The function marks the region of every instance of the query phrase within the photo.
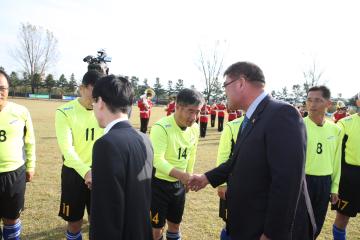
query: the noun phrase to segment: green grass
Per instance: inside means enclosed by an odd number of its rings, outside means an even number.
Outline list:
[[[36,174],[32,183],[27,184],[26,198],[25,203],[25,210],[21,217],[23,224],[22,240],[53,240],[64,239],[64,233],[66,224],[62,219],[57,216],[60,198],[60,174],[62,162],[60,152],[57,145],[54,126],[54,113],[57,106],[64,102],[15,99],[10,100],[26,106],[30,110],[34,124],[37,143],[37,163]],[[220,231],[223,225],[222,221],[218,216],[218,198],[215,189],[208,187],[198,193],[190,192],[187,196],[186,206],[182,226],[182,234],[184,240],[217,239]],[[200,139],[198,150],[197,161],[195,167],[195,172],[202,173],[214,167],[216,162],[217,148],[220,135],[215,128],[208,128],[208,132],[205,139]],[[360,217],[352,219],[348,227],[348,240],[360,239]],[[335,214],[329,210],[321,236],[317,239],[332,239],[331,230]],[[149,126],[165,115],[164,108],[156,107],[153,110]],[[139,128],[138,108],[134,108],[131,120],[135,128]],[[88,239],[88,223],[84,223],[84,239]]]

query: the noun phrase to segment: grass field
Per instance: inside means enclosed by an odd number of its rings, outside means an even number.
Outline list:
[[[65,222],[57,216],[60,197],[60,171],[62,162],[60,153],[56,141],[54,125],[54,113],[57,106],[64,102],[15,99],[10,100],[26,106],[30,110],[34,124],[37,143],[37,165],[36,174],[33,182],[27,185],[25,211],[22,215],[23,228],[22,239],[29,240],[53,240],[64,239]],[[182,225],[182,234],[184,240],[217,239],[221,228],[223,224],[218,216],[218,198],[215,189],[208,187],[198,193],[191,192],[187,196],[186,208]],[[215,128],[208,128],[208,133],[205,139],[200,139],[195,172],[201,173],[214,167],[216,159],[218,142],[220,135]],[[360,217],[351,220],[348,229],[348,240],[360,239]],[[334,212],[329,211],[324,228],[319,239],[332,239],[331,229],[334,218]],[[165,115],[164,109],[156,106],[153,110],[149,126]],[[138,109],[134,108],[131,120],[135,128],[139,128]],[[88,239],[88,233],[89,227],[87,223],[84,226],[84,239]]]

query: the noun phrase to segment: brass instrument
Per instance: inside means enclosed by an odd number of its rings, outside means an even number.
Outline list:
[[[151,99],[156,95],[154,90],[151,88],[147,88],[144,93],[144,96],[145,94],[146,98],[150,98]]]
[[[147,88],[144,93],[144,94],[139,97],[142,99],[142,100],[147,109],[151,108],[150,107],[148,103],[148,99],[152,99],[155,95],[155,91],[151,88]]]

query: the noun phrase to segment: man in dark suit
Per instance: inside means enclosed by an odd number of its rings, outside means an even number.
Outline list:
[[[109,239],[124,240],[148,240],[152,239],[152,234],[150,217],[151,184],[153,152],[150,141],[146,135],[135,130],[129,122],[127,114],[133,103],[134,95],[131,84],[127,79],[112,75],[101,78],[95,85],[93,91],[94,104],[93,102],[94,112],[100,127],[105,128],[103,137],[99,138],[95,143],[93,149],[93,155],[91,197],[92,201],[91,206],[90,235],[90,239],[95,240]]]
[[[303,121],[296,109],[287,104],[273,99],[264,91],[265,79],[261,69],[254,64],[247,62],[239,62],[230,66],[224,73],[225,79],[224,86],[228,100],[230,109],[242,109],[247,112],[239,132],[232,158],[216,168],[202,175],[194,175],[190,181],[189,187],[196,191],[204,187],[209,183],[215,188],[226,181],[228,186],[226,196],[228,211],[228,219],[227,224],[231,239],[251,240],[256,239],[264,240],[268,239],[279,240],[297,239],[302,240],[313,239],[309,216],[312,212],[311,203],[305,201],[308,197],[304,176],[304,169],[306,145],[306,135]]]

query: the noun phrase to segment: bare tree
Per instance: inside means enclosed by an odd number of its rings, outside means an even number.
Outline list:
[[[198,68],[203,74],[205,82],[205,91],[204,89],[205,98],[209,101],[215,90],[217,86],[216,87],[217,80],[223,68],[223,64],[225,53],[222,42],[216,41],[213,49],[207,50],[199,46],[199,55]]]
[[[18,38],[18,47],[14,50],[12,55],[15,59],[21,66],[23,70],[29,77],[31,84],[31,90],[34,94],[36,87],[36,79],[33,77],[37,74],[40,76],[45,76],[45,72],[57,59],[58,54],[57,50],[57,46],[58,42],[54,35],[51,31],[43,29],[42,27],[32,25],[29,23],[22,23],[20,28]]]
[[[320,84],[325,84],[326,82],[327,81],[321,82],[320,80],[322,76],[324,71],[318,69],[318,66],[315,60],[313,60],[312,66],[308,67],[310,68],[304,71],[303,72],[304,79],[305,81],[303,85],[305,94],[306,95],[308,91],[311,87],[316,86]]]

